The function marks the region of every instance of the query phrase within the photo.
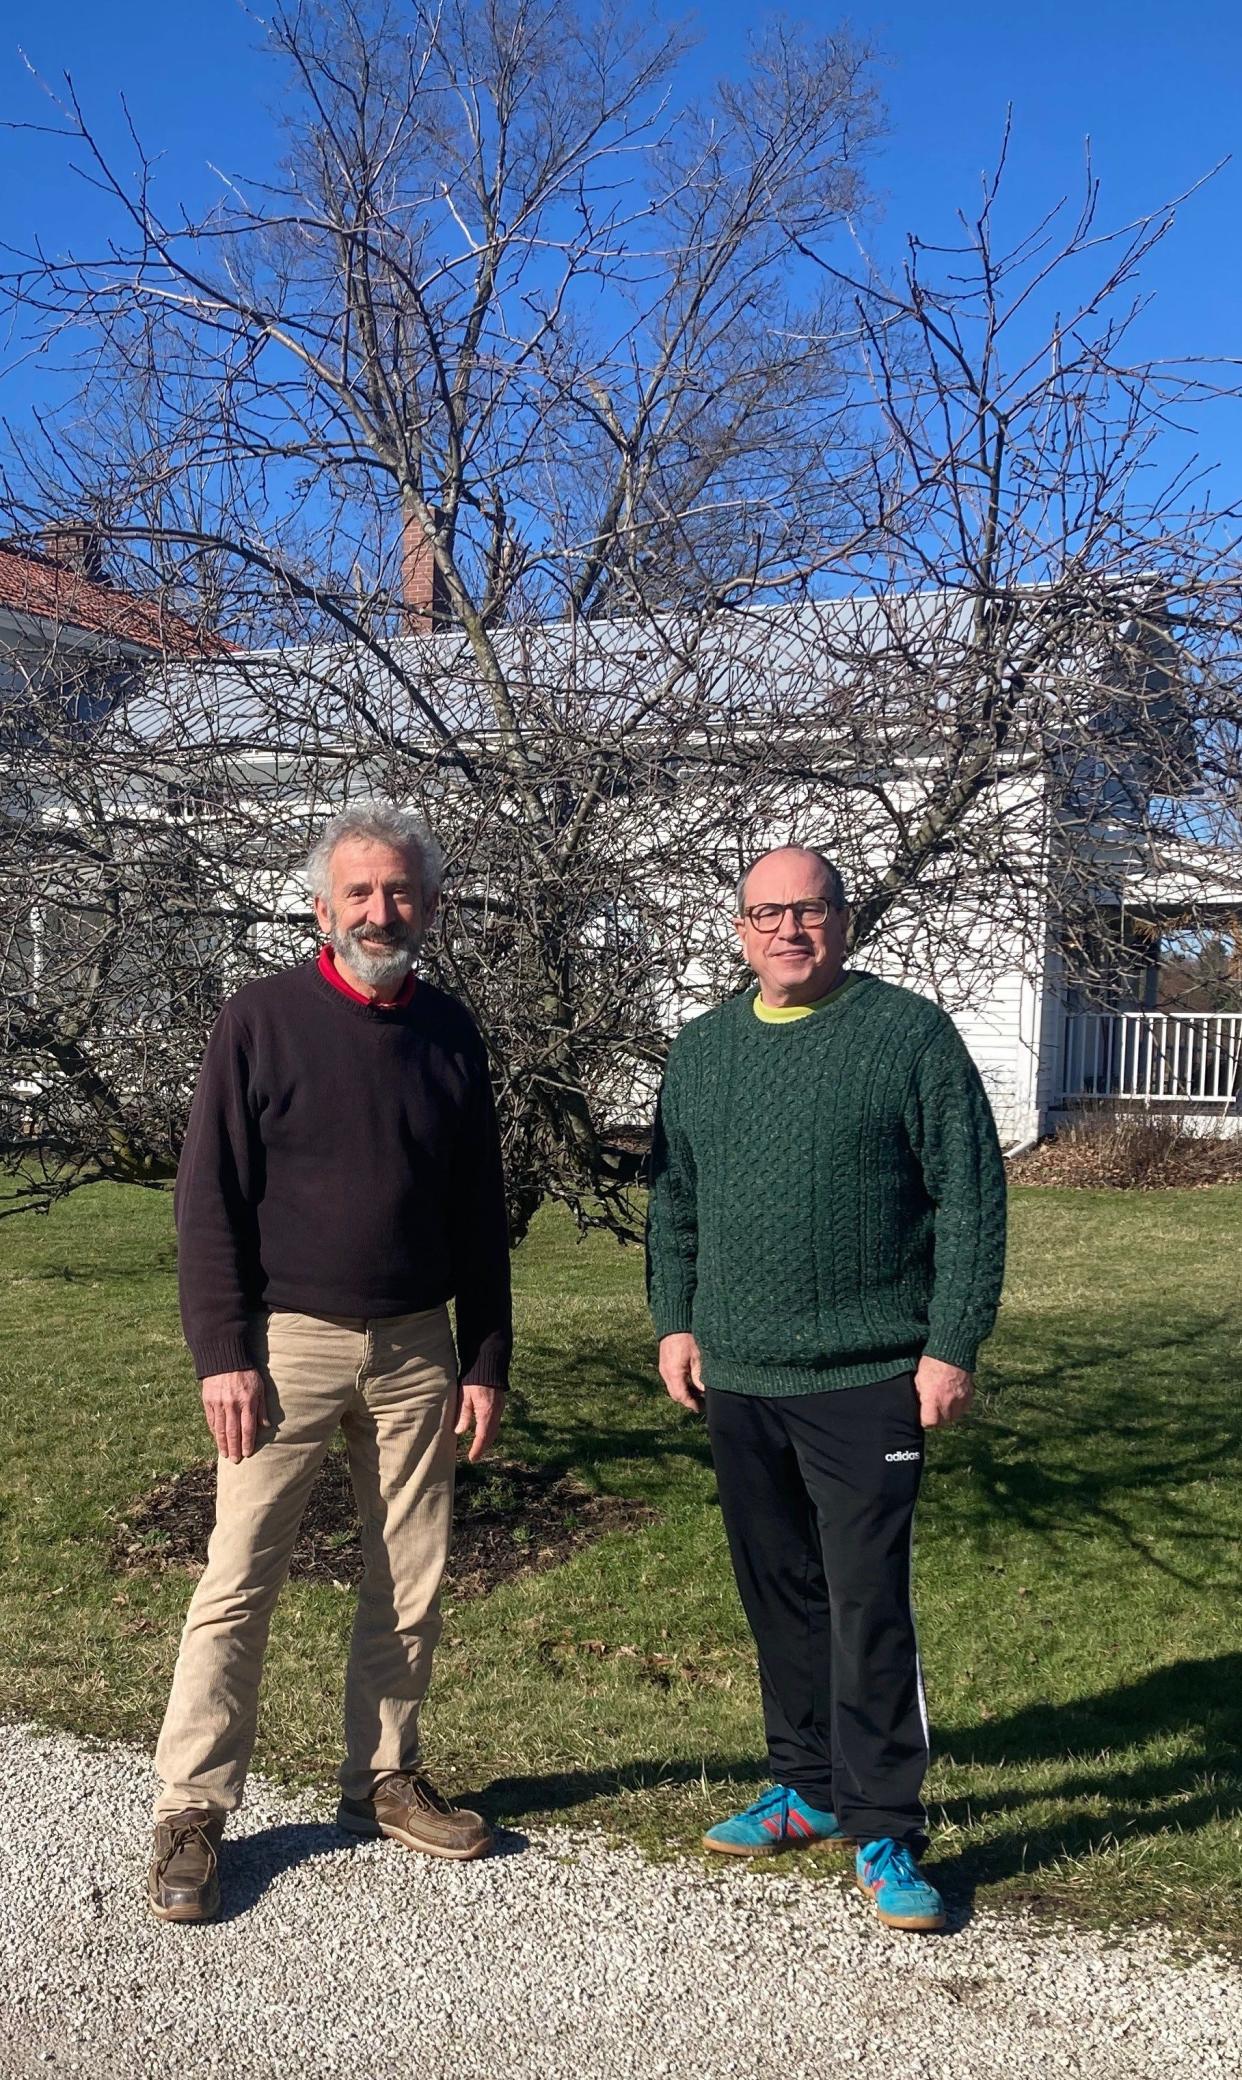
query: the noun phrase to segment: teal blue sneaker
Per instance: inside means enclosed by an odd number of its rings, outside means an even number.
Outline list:
[[[709,1829],[702,1839],[704,1849],[732,1855],[769,1855],[787,1848],[844,1838],[834,1814],[814,1808],[791,1788],[777,1784],[748,1807]]]
[[[879,1919],[890,1928],[916,1932],[932,1932],[944,1928],[946,1917],[943,1899],[936,1889],[924,1878],[909,1848],[891,1838],[880,1838],[861,1846],[856,1857],[856,1883],[874,1902]]]

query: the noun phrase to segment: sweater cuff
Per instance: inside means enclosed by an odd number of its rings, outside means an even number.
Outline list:
[[[509,1347],[506,1339],[499,1337],[485,1341],[467,1365],[461,1368],[460,1381],[461,1386],[479,1386],[502,1390],[508,1390]]]
[[[680,1301],[667,1301],[652,1309],[652,1316],[658,1340],[674,1334],[692,1333],[693,1299],[687,1298]]]
[[[954,1366],[973,1374],[977,1368],[979,1341],[966,1332],[931,1334],[924,1347],[923,1355]]]
[[[255,1360],[240,1332],[221,1332],[201,1341],[197,1339],[189,1346],[197,1377],[200,1381],[221,1373],[255,1369]]]

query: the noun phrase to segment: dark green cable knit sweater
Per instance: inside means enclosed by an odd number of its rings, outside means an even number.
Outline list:
[[[763,1395],[797,1394],[867,1384],[911,1368],[924,1353],[970,1370],[995,1318],[1004,1268],[1005,1178],[993,1117],[977,1072],[951,1021],[929,1000],[866,975],[856,975],[810,1018],[774,1026],[757,1019],[751,992],[686,1025],[670,1051],[658,1112],[648,1233],[648,1293],[658,1336],[693,1330],[711,1388]]]

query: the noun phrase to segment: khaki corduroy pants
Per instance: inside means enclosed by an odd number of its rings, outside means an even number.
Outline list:
[[[418,1762],[418,1719],[440,1630],[438,1595],[451,1533],[455,1455],[456,1357],[446,1308],[371,1321],[273,1311],[257,1325],[256,1343],[268,1385],[267,1424],[250,1459],[218,1462],[217,1517],[205,1570],[192,1599],[154,1764],[162,1786],[156,1801],[157,1817],[194,1807],[225,1815],[239,1806],[255,1736],[260,1681],[270,1621],[311,1489],[338,1426],[343,1432],[360,1516],[364,1567],[345,1682],[345,1759],[339,1778],[347,1796],[369,1797],[377,1778]]]

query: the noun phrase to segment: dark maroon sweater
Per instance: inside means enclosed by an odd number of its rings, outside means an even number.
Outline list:
[[[508,1241],[499,1142],[484,1045],[470,1017],[456,1000],[420,979],[406,1006],[377,1010],[342,993],[311,964],[246,986],[225,1004],[210,1037],[194,1099],[175,1189],[182,1322],[199,1377],[253,1365],[248,1326],[262,1307],[348,1317],[383,1317],[425,1310],[456,1297],[459,1362],[463,1382],[505,1386],[511,1343]]]

